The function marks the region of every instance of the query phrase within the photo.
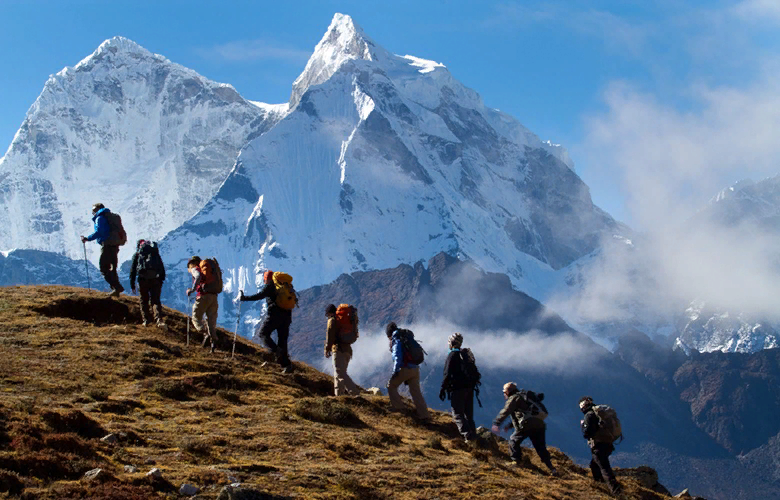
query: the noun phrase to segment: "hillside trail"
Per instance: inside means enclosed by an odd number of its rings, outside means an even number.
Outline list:
[[[0,288],[0,390],[0,494],[10,498],[40,499],[83,498],[116,499],[178,498],[182,483],[200,488],[197,499],[230,498],[416,499],[453,498],[592,499],[611,498],[605,487],[592,481],[588,472],[556,449],[551,449],[554,464],[563,477],[553,479],[530,449],[525,467],[507,465],[506,443],[491,437],[478,446],[464,444],[449,414],[431,410],[432,422],[426,425],[415,420],[410,402],[408,412],[393,412],[385,395],[333,396],[332,377],[297,361],[295,374],[282,375],[269,352],[240,337],[231,361],[232,333],[220,328],[217,353],[201,348],[198,336],[186,347],[186,316],[166,307],[167,331],[141,325],[137,298],[125,296],[115,300],[84,289],[56,286],[21,286]],[[666,497],[648,488],[664,491],[651,468],[616,469],[627,492],[620,498],[650,500]],[[86,479],[83,474],[98,467],[103,471],[94,479]],[[236,482],[245,496],[227,492]],[[153,468],[160,469],[160,477],[146,475]]]

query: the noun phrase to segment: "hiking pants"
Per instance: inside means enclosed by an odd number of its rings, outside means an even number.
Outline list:
[[[551,470],[553,469],[550,454],[546,446],[546,428],[523,431],[514,431],[509,440],[509,447],[511,459],[519,463],[522,458],[522,448],[521,443],[527,438],[529,438],[538,455],[543,463]]]
[[[204,344],[209,339],[213,348],[216,342],[217,334],[218,294],[204,293],[196,297],[192,312],[192,321],[196,330],[204,334]],[[205,313],[207,322],[204,325],[203,318]]]
[[[288,355],[288,343],[289,331],[292,319],[292,314],[276,313],[269,313],[262,324],[256,329],[255,336],[261,337],[266,347],[276,355],[277,361],[282,367],[286,368],[292,364]],[[270,337],[274,330],[277,332],[277,343]]]
[[[152,279],[139,279],[138,281],[141,306],[141,313],[142,321],[146,322],[151,320],[150,307],[154,310],[154,322],[161,322],[164,316],[161,303],[161,290],[163,283],[160,279],[154,278]]]
[[[474,418],[474,392],[473,388],[454,389],[450,394],[451,408],[453,418],[460,434],[466,439],[474,439],[476,436],[476,428]]]
[[[594,481],[603,482],[606,480],[612,492],[619,490],[620,488],[610,464],[609,457],[614,450],[614,446],[609,443],[594,443],[591,448],[592,456],[590,463],[590,467]]]
[[[346,372],[351,358],[351,352],[347,351],[335,350],[332,354],[334,373],[334,393],[336,396],[343,395],[350,393],[359,395],[360,389]]]
[[[110,286],[112,290],[124,291],[124,287],[120,283],[117,272],[119,247],[117,246],[103,244],[101,247],[101,251],[99,261],[99,269],[105,280]]]
[[[420,388],[420,378],[419,367],[409,367],[407,368],[401,368],[399,372],[388,381],[387,386],[389,398],[392,406],[398,410],[404,410],[405,408],[401,397],[398,391],[398,387],[403,383],[407,384],[419,418],[425,420],[430,419],[430,415],[425,401]]]

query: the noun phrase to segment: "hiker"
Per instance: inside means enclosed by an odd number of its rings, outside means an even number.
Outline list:
[[[510,456],[515,465],[522,464],[522,448],[521,444],[525,439],[529,438],[539,457],[548,468],[553,476],[558,476],[557,471],[551,461],[551,457],[546,445],[546,425],[543,420],[547,415],[546,409],[541,402],[543,394],[536,395],[533,391],[520,391],[514,382],[507,382],[502,389],[506,403],[493,422],[492,431],[496,434],[500,433],[500,426],[507,417],[511,417],[511,426],[515,429],[509,440]]]
[[[256,330],[254,335],[262,338],[266,346],[276,357],[278,362],[282,368],[282,373],[287,374],[294,372],[294,367],[288,355],[288,340],[290,327],[292,319],[292,309],[297,306],[297,297],[291,283],[292,277],[285,273],[266,270],[263,276],[265,285],[259,293],[246,297],[241,290],[240,301],[254,301],[266,298],[267,310],[265,320]],[[277,334],[277,343],[272,340],[271,335],[275,330]]]
[[[136,251],[132,259],[130,274],[130,284],[132,292],[136,294],[136,275],[138,279],[138,286],[140,294],[141,317],[143,326],[147,327],[151,320],[150,305],[153,310],[155,323],[160,329],[168,330],[163,320],[164,314],[161,303],[161,291],[165,277],[165,269],[156,242],[140,239],[137,243]]]
[[[616,439],[623,436],[620,423],[614,410],[605,405],[595,405],[591,396],[583,396],[579,402],[579,407],[585,416],[581,423],[582,436],[587,440],[591,450],[592,457],[590,463],[590,467],[594,481],[601,482],[606,481],[612,494],[617,495],[622,491],[622,487],[617,481],[609,461],[609,457],[615,449],[613,444]],[[605,419],[610,420],[605,423]]]
[[[111,288],[110,297],[118,297],[124,290],[117,273],[119,247],[126,242],[126,234],[122,226],[120,217],[112,213],[101,203],[95,203],[92,208],[92,219],[94,223],[94,232],[88,236],[81,236],[82,243],[95,240],[102,246],[99,261],[99,269],[105,280]]]
[[[419,419],[426,422],[431,420],[427,405],[420,388],[420,376],[419,363],[415,363],[411,355],[411,349],[414,345],[419,346],[414,340],[412,331],[398,328],[396,322],[390,322],[386,327],[386,335],[389,340],[393,361],[393,373],[387,384],[388,393],[391,404],[395,410],[402,412],[405,408],[397,388],[403,383],[407,385],[416,409],[417,415]]]
[[[204,336],[201,346],[205,347],[206,343],[210,341],[211,348],[210,352],[214,354],[217,336],[218,294],[211,291],[207,288],[207,278],[202,270],[205,265],[205,260],[198,256],[194,256],[189,259],[187,264],[189,272],[193,279],[192,287],[187,290],[188,298],[194,290],[196,297],[192,310],[192,322],[195,330],[204,334]],[[206,317],[206,323],[202,322],[204,313]]]
[[[476,428],[474,418],[474,401],[475,390],[478,394],[481,376],[476,366],[474,357],[469,349],[462,349],[463,337],[461,333],[454,333],[448,338],[449,353],[444,366],[444,376],[439,394],[439,398],[443,401],[447,398],[451,401],[451,409],[452,415],[459,432],[467,443],[476,438]]]
[[[345,304],[341,304],[338,308],[333,304],[329,304],[325,310],[327,325],[324,355],[327,359],[332,356],[334,373],[334,396],[346,394],[360,394],[360,389],[346,372],[353,353],[351,345],[358,339],[358,320],[356,307]]]

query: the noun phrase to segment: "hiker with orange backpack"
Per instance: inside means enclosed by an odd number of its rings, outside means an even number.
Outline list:
[[[95,203],[92,209],[92,219],[94,223],[94,232],[88,236],[81,236],[82,243],[95,240],[102,246],[99,261],[99,270],[111,288],[110,297],[118,297],[124,290],[117,275],[119,246],[126,244],[127,236],[122,224],[120,216],[111,212],[101,203]]]
[[[337,307],[333,304],[329,304],[326,308],[327,327],[324,356],[328,358],[332,356],[334,372],[334,395],[337,396],[351,393],[360,394],[360,389],[346,372],[353,353],[351,345],[356,341],[359,335],[357,309],[353,306],[346,304],[342,304]]]
[[[292,278],[289,274],[267,270],[263,276],[265,285],[259,293],[246,297],[241,290],[239,297],[240,301],[254,301],[266,299],[267,303],[267,308],[265,320],[256,330],[254,335],[262,338],[267,348],[275,355],[285,374],[292,373],[294,368],[288,354],[288,343],[289,331],[292,319],[292,311],[297,305],[298,299],[292,284]],[[277,343],[272,340],[271,335],[275,330],[277,334]]]
[[[187,263],[188,271],[193,277],[192,287],[186,290],[188,297],[196,291],[196,299],[192,311],[192,322],[196,331],[204,333],[204,338],[202,342],[204,348],[209,340],[211,345],[211,353],[215,352],[217,340],[218,295],[222,290],[223,285],[221,271],[215,258],[202,259],[198,256],[192,256]],[[203,321],[204,313],[206,317],[205,325]]]

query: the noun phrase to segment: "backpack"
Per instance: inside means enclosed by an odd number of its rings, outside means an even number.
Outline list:
[[[467,385],[472,386],[476,389],[477,393],[480,392],[478,388],[481,384],[481,374],[476,365],[474,356],[470,349],[466,348],[460,350],[461,365],[461,372],[464,381]]]
[[[359,338],[358,328],[358,321],[357,308],[348,304],[340,304],[336,310],[335,317],[339,326],[338,343],[352,344]]]
[[[121,218],[118,214],[108,211],[101,216],[105,216],[108,223],[109,223],[110,231],[109,235],[103,243],[112,246],[123,246],[127,241],[127,235],[122,224]]]
[[[594,441],[612,443],[622,437],[622,429],[620,421],[615,410],[611,407],[607,405],[596,405],[592,408],[599,420],[599,428],[596,434],[593,438]]]
[[[203,276],[202,280],[201,291],[203,293],[218,294],[222,292],[223,288],[223,280],[220,267],[215,257],[205,259],[201,260],[199,265],[200,271]]]
[[[293,310],[297,305],[298,299],[292,283],[293,278],[288,274],[281,272],[274,272],[272,278],[274,284],[276,289],[276,297],[275,302],[277,306],[287,310]]]
[[[542,402],[544,396],[543,392],[537,395],[534,391],[527,390],[529,391],[521,391],[521,395],[527,403],[529,408],[523,413],[523,418],[530,418],[534,417],[544,421],[548,416],[548,412],[545,406]]]
[[[403,359],[404,363],[419,365],[423,363],[425,354],[427,354],[418,342],[414,339],[414,335],[412,331],[407,329],[399,329],[397,330],[403,349]]]
[[[164,272],[164,265],[160,256],[158,247],[156,242],[152,242],[146,241],[138,250],[137,270],[139,279],[154,279]]]

